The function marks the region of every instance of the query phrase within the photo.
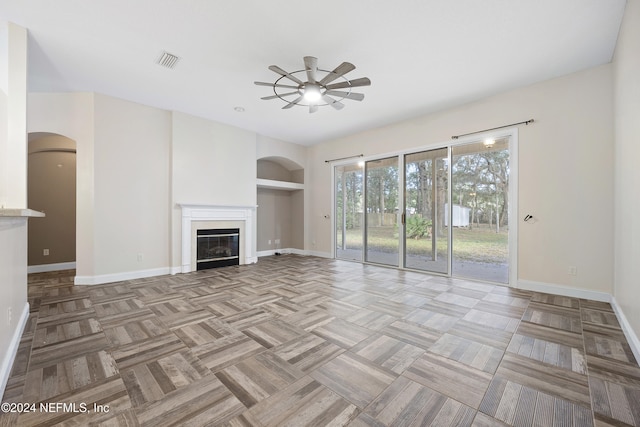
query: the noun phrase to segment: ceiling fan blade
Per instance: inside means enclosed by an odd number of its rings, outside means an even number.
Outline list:
[[[331,72],[324,77],[319,83],[319,84],[324,86],[334,80],[355,69],[356,67],[352,64],[348,62],[343,62]]]
[[[294,100],[285,105],[282,109],[287,109],[291,108],[295,105],[299,103],[303,98],[302,94],[301,96],[300,96]]]
[[[317,62],[317,58],[310,56],[305,56],[304,58],[305,70],[307,74],[308,79],[310,83],[315,83],[316,81]]]
[[[301,80],[287,72],[281,68],[275,65],[272,65],[268,67],[270,70],[275,72],[280,75],[289,79],[300,85],[301,85],[305,84]]]
[[[328,90],[325,94],[337,96],[344,98],[346,98],[358,101],[362,101],[364,98],[364,94],[359,93],[347,92],[332,90]]]
[[[267,100],[279,98],[286,96],[294,95],[295,94],[299,94],[298,90],[294,92],[284,93],[283,94],[273,95],[260,98],[263,100]]]
[[[333,84],[326,86],[327,89],[330,90],[342,88],[357,87],[364,86],[368,86],[372,84],[369,78],[363,77],[365,78],[360,78],[348,81],[341,82]]]
[[[298,86],[289,85],[261,82],[256,81],[254,82],[256,85],[263,86],[273,87],[286,88],[297,89],[300,87]]]
[[[317,112],[319,107],[317,106],[319,105],[313,104],[309,106],[309,113],[313,113]]]
[[[335,109],[337,110],[341,110],[344,106],[345,105],[336,100],[325,94],[325,95],[322,96],[322,100],[327,104],[331,106]]]

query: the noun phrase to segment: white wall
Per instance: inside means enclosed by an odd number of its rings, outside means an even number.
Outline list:
[[[9,124],[8,115],[8,86],[9,64],[8,48],[9,42],[9,23],[0,20],[0,208],[6,207],[8,194],[8,163],[9,159],[8,154],[8,128]]]
[[[331,166],[323,162],[329,159],[363,154],[368,156],[408,149],[450,143],[451,136],[535,118],[535,123],[519,128],[519,219],[518,265],[519,281],[530,285],[545,284],[558,285],[598,292],[611,293],[613,280],[613,161],[612,70],[610,64],[582,72],[518,89],[463,106],[314,146],[309,149],[310,179],[306,181],[312,197],[307,207],[311,214],[307,231],[310,251],[331,254],[331,221],[324,218],[324,214],[331,214]],[[536,224],[524,224],[521,220],[525,213],[537,218]],[[577,266],[578,276],[568,276],[568,266]]]
[[[27,96],[26,77],[27,34],[25,29],[10,23],[2,23],[0,31],[0,56],[0,79],[4,88],[0,91],[0,208],[26,208],[27,195],[26,190],[26,158],[27,154],[26,131],[26,100]],[[0,392],[3,392],[28,314],[27,293],[27,219],[0,217]]]
[[[27,30],[12,23],[3,22],[0,31],[0,52],[3,56],[0,60],[0,68],[4,69],[0,75],[1,89],[4,94],[0,109],[3,113],[3,124],[0,128],[3,133],[0,139],[0,207],[19,208],[27,205],[26,171],[27,163],[26,110],[27,94]]]
[[[95,104],[94,161],[95,273],[98,277],[133,272],[144,275],[168,273],[169,258],[170,160],[171,116],[170,112],[102,95],[96,94],[94,98]]]
[[[24,326],[29,313],[27,301],[27,218],[0,218],[0,338],[0,394],[3,393],[20,340]],[[12,314],[9,322],[9,310]]]
[[[177,203],[190,204],[239,206],[253,206],[257,205],[256,192],[256,133],[178,112],[172,112],[172,143],[171,154],[172,232],[171,236],[172,255],[171,262],[172,268],[177,269],[181,264],[181,210]]]
[[[640,210],[640,169],[637,164],[640,159],[640,77],[640,24],[640,2],[636,0],[628,0],[621,31],[619,36],[614,59],[615,123],[615,225],[615,283],[614,296],[636,336],[635,349],[640,348],[637,338],[640,334],[640,263],[640,227],[637,223]]]

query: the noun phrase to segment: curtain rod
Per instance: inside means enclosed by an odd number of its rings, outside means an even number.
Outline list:
[[[450,138],[454,139],[457,139],[461,137],[489,131],[505,128],[509,127],[523,124],[527,125],[534,122],[534,119],[528,119],[530,120],[510,124],[492,128],[488,129],[481,130],[459,135],[455,135]]]
[[[358,158],[363,157],[363,154],[359,154],[359,155],[350,156],[339,158],[332,159],[328,160],[325,160],[325,163],[329,163],[335,161],[349,159],[354,158]]]

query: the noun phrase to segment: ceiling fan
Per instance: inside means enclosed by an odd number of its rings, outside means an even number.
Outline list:
[[[324,70],[317,67],[317,58],[310,56],[304,56],[305,69],[296,71],[290,73],[275,65],[267,67],[281,76],[274,83],[260,82],[256,81],[255,84],[261,86],[268,86],[273,88],[274,95],[262,97],[263,100],[280,99],[287,103],[282,109],[289,109],[296,105],[309,107],[309,114],[317,111],[319,107],[329,105],[338,111],[345,106],[341,101],[348,99],[359,101],[364,100],[364,94],[353,92],[352,89],[356,87],[367,86],[371,84],[370,79],[365,77],[349,80],[344,75],[356,68],[352,63],[344,62],[331,71]],[[284,84],[288,81],[281,82],[284,78],[296,84]]]

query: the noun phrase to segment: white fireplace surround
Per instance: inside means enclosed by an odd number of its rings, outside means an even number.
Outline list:
[[[257,262],[257,253],[255,245],[256,239],[256,231],[254,222],[255,210],[257,206],[240,206],[206,205],[179,204],[182,210],[182,246],[181,269],[182,273],[186,273],[194,271],[192,260],[192,247],[193,231],[197,226],[196,222],[219,221],[234,221],[244,223],[244,231],[241,242],[243,246],[244,257],[241,257],[240,264],[249,264]]]

